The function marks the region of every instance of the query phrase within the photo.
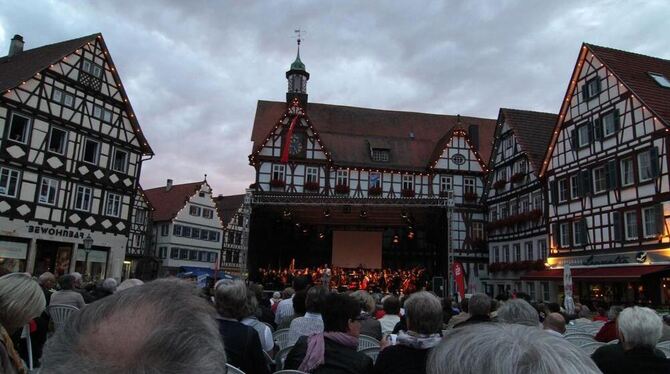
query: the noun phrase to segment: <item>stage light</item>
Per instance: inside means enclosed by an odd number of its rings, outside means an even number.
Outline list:
[[[325,209],[323,212],[324,217],[330,217],[331,215],[330,209]]]
[[[394,234],[392,242],[394,244],[398,244],[399,242],[399,236],[396,234]]]
[[[415,235],[413,231],[410,231],[407,236],[409,240],[413,240]]]
[[[408,215],[407,211],[403,210],[401,212],[401,218],[405,219],[409,216]]]
[[[363,218],[367,218],[368,214],[367,210],[366,209],[362,209],[360,212],[360,217]]]
[[[283,217],[286,218],[290,218],[292,213],[287,209],[284,209],[282,213]]]
[[[325,238],[325,234],[322,232],[321,231],[318,235],[318,237],[321,241],[322,240]]]

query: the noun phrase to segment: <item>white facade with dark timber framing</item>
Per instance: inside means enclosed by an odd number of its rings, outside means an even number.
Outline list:
[[[144,155],[153,154],[137,122],[115,66],[100,34],[93,35],[24,51],[22,37],[13,37],[9,55],[0,59],[0,241],[0,264],[12,271],[25,271],[38,275],[48,270],[58,275],[74,271],[96,278],[111,277],[120,278],[129,235],[131,213]],[[83,239],[89,235],[93,240],[93,247],[89,252],[83,249]]]
[[[528,294],[533,300],[556,300],[556,288],[553,282],[540,282],[533,280],[522,281],[521,278],[527,271],[544,269],[547,256],[546,207],[546,192],[543,184],[538,176],[544,154],[557,118],[556,114],[502,108],[499,113],[492,154],[489,164],[490,172],[485,194],[489,213],[488,228],[489,274],[487,293],[493,296],[523,292]]]
[[[218,212],[224,224],[222,243],[222,250],[220,264],[220,269],[229,273],[236,275],[243,275],[247,270],[243,265],[248,249],[245,243],[245,231],[248,234],[249,227],[248,222],[248,217],[245,216],[245,195],[237,195],[225,196],[219,195],[215,200]]]
[[[584,299],[629,302],[669,303],[670,242],[667,218],[670,207],[670,185],[668,147],[670,143],[670,61],[592,45],[584,44],[581,49],[542,170],[550,186],[549,226],[551,234],[551,254],[548,262],[558,270],[568,263],[572,266],[577,295]]]
[[[145,280],[155,279],[157,275],[158,264],[152,250],[153,246],[150,242],[151,237],[150,230],[152,225],[150,217],[152,216],[153,209],[140,185],[135,192],[134,206],[132,212],[128,241],[122,276],[123,279],[134,278]]]

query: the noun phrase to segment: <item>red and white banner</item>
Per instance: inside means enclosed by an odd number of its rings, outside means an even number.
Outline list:
[[[293,133],[297,122],[298,122],[299,115],[296,115],[293,119],[285,137],[284,143],[280,160],[281,163],[288,163],[289,157],[289,150]]]
[[[453,264],[452,271],[454,276],[454,280],[456,284],[457,291],[459,295],[461,300],[465,297],[465,286],[464,271],[463,267],[461,263],[456,260]]]

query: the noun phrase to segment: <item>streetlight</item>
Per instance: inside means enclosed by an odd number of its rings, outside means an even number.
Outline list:
[[[85,273],[88,273],[89,266],[88,262],[89,254],[90,251],[94,241],[91,237],[89,233],[85,239],[84,238],[83,242],[85,253]]]

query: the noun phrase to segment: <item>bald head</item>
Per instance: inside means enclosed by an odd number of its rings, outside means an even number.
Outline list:
[[[559,313],[550,313],[545,319],[543,323],[543,329],[548,330],[552,330],[557,332],[561,334],[564,334],[566,330],[566,322],[564,317]]]

